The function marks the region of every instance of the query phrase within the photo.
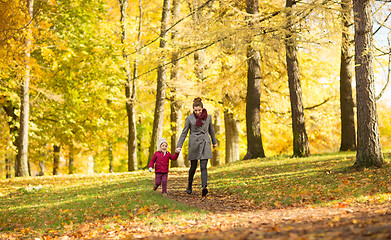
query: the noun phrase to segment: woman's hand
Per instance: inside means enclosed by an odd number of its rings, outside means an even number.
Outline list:
[[[182,152],[181,151],[181,148],[176,148],[175,152],[178,153]]]

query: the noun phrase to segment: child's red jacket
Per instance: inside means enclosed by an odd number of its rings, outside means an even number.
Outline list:
[[[175,153],[174,155],[170,154],[167,150],[165,155],[162,151],[158,151],[156,152],[155,152],[150,162],[150,163],[149,167],[153,167],[155,164],[155,173],[168,173],[169,171],[169,160],[175,160],[178,158],[179,154],[180,153]]]

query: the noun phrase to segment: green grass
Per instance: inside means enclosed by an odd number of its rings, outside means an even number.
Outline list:
[[[134,173],[110,174],[100,174],[88,176],[73,175],[67,176],[54,176],[31,178],[18,178],[0,181],[0,230],[5,232],[18,231],[27,232],[40,235],[45,234],[53,235],[60,234],[71,227],[76,229],[80,224],[100,222],[104,230],[112,227],[113,222],[120,224],[133,221],[147,221],[159,224],[159,216],[165,216],[164,220],[175,220],[175,216],[179,214],[192,218],[194,213],[203,214],[198,210],[163,197],[160,193],[152,191],[152,179],[151,174],[144,171],[139,171]],[[30,186],[43,186],[38,190],[27,191]],[[154,218],[149,218],[152,214]]]
[[[340,153],[316,155],[306,158],[290,158],[285,156],[281,156],[270,158],[249,160],[242,162],[237,162],[220,167],[211,169],[210,180],[210,185],[224,191],[235,194],[239,194],[257,204],[267,207],[281,207],[314,204],[324,205],[343,204],[358,202],[379,202],[390,201],[391,195],[391,187],[388,186],[391,179],[391,166],[388,164],[382,168],[365,169],[362,171],[352,171],[347,169],[354,164],[355,158],[355,153],[351,152],[344,153]],[[385,151],[386,160],[390,162],[390,151]]]
[[[52,237],[79,231],[86,224],[99,226],[101,231],[108,231],[113,228],[139,222],[147,226],[153,225],[158,229],[164,229],[167,223],[178,226],[188,219],[203,219],[207,213],[162,197],[159,191],[152,192],[153,175],[145,170],[131,173],[84,175],[54,176],[0,180],[0,237],[5,234],[17,232],[22,236],[38,236],[47,235]],[[391,188],[389,184],[391,177],[391,168],[389,164],[380,169],[376,168],[359,171],[346,171],[354,163],[355,153],[336,153],[332,154],[316,155],[306,158],[293,158],[282,156],[238,162],[218,167],[209,168],[209,186],[212,191],[217,189],[232,194],[238,194],[255,204],[268,208],[292,207],[306,205],[343,206],[359,202],[370,203],[391,202]],[[29,187],[42,185],[42,189],[27,191]],[[388,163],[391,155],[390,151],[386,151],[385,155]]]

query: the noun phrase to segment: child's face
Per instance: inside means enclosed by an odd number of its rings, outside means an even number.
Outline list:
[[[193,108],[195,115],[200,116],[202,112],[202,110],[201,106],[196,106]]]
[[[168,145],[168,144],[164,142],[164,143],[161,144],[161,149],[163,152],[167,151]]]

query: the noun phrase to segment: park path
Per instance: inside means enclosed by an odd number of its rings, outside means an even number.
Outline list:
[[[199,175],[195,176],[193,195],[188,195],[185,191],[187,183],[187,173],[183,170],[175,170],[170,172],[169,179],[169,198],[187,205],[193,206],[210,212],[205,219],[192,221],[187,226],[183,226],[183,231],[177,229],[173,232],[155,233],[151,235],[140,239],[242,239],[367,239],[391,239],[391,207],[389,203],[381,204],[356,204],[352,206],[339,205],[334,207],[312,207],[306,206],[272,209],[257,205],[236,195],[230,195],[216,190],[209,186],[210,191],[207,197],[201,198],[201,189],[195,187],[200,185]],[[208,225],[207,229],[198,227],[201,225]]]

